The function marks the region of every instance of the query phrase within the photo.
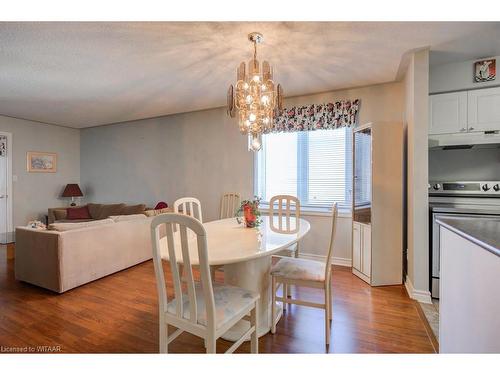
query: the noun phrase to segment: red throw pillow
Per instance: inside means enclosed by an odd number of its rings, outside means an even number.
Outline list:
[[[161,209],[168,208],[168,204],[165,202],[162,201],[158,203],[157,204],[154,209],[156,210]]]
[[[88,206],[83,206],[81,207],[71,208],[67,208],[67,215],[66,219],[69,220],[77,220],[90,219],[92,218],[89,211]]]

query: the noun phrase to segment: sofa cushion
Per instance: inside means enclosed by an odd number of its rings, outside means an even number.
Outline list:
[[[146,208],[146,205],[144,204],[138,204],[136,205],[125,205],[121,211],[120,215],[128,215],[143,214]]]
[[[148,210],[144,211],[144,214],[149,217],[154,216],[156,216],[165,213],[172,213],[174,209],[170,208],[164,208],[162,209],[156,209]]]
[[[62,232],[77,229],[83,228],[108,224],[114,224],[114,221],[111,219],[104,219],[102,220],[96,220],[84,222],[72,223],[54,223],[49,225],[48,229],[51,230]]]
[[[124,215],[110,216],[109,219],[111,219],[115,222],[131,221],[136,220],[142,220],[147,218],[148,217],[144,214],[134,214],[130,215]]]
[[[82,207],[68,208],[67,209],[67,214],[66,219],[69,220],[75,220],[90,219],[92,218],[90,214],[89,210],[87,206],[80,206]]]
[[[98,219],[99,217],[102,205],[103,204],[88,203],[87,206],[89,210],[90,214],[93,219]]]
[[[66,220],[67,216],[67,209],[57,209],[53,210],[55,220]]]

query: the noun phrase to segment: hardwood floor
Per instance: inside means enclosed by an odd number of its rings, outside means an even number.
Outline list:
[[[5,247],[0,247],[0,347],[27,347],[37,351],[37,346],[59,346],[61,352],[80,353],[158,353],[158,320],[156,287],[152,260],[72,290],[61,295],[14,280],[14,262],[6,260]],[[409,299],[403,286],[372,288],[351,274],[350,268],[334,266],[333,275],[333,319],[330,352],[339,353],[433,353],[433,347],[413,301]],[[267,334],[260,339],[260,353],[325,353],[323,310],[297,306],[291,306],[280,321],[275,335]],[[203,340],[185,333],[168,346],[171,353],[204,353]],[[311,289],[299,288],[295,291],[302,297],[320,301],[323,293]],[[222,353],[230,346],[229,342],[218,340],[217,351]],[[237,352],[249,353],[249,346],[246,342]]]

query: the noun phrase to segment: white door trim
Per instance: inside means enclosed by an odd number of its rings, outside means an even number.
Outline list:
[[[13,217],[12,202],[13,197],[12,178],[13,173],[12,164],[12,133],[4,132],[0,131],[0,135],[7,136],[7,231],[12,233],[13,229]]]

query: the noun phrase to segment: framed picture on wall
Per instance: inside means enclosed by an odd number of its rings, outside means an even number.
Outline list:
[[[50,173],[55,173],[57,170],[57,153],[42,152],[30,151],[27,154],[27,172]]]
[[[487,59],[483,60],[474,62],[474,78],[475,82],[485,82],[492,81],[496,79],[496,59]]]

